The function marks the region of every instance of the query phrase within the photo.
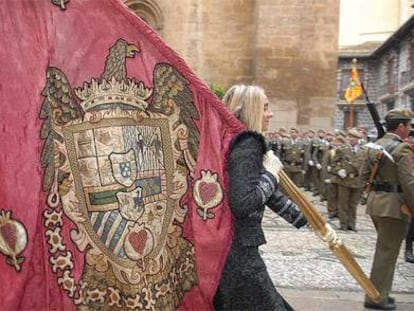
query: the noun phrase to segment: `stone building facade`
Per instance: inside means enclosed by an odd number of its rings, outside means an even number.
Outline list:
[[[162,0],[122,0],[158,32],[165,42],[181,55],[195,72],[210,85],[216,84],[226,88],[235,83],[259,84],[266,90],[275,116],[272,120],[272,128],[296,126],[303,128],[311,127],[332,129],[334,125],[335,99],[336,82],[335,77],[338,55],[339,0],[182,0],[178,1]]]
[[[348,104],[344,99],[344,92],[349,83],[350,71],[354,57],[358,60],[358,70],[362,84],[363,82],[367,91],[370,101],[374,102],[381,118],[383,118],[387,111],[394,108],[407,108],[414,109],[414,16],[412,16],[393,34],[384,42],[368,42],[361,45],[341,49],[339,57],[337,76],[337,102],[336,127],[344,129],[350,126],[354,126],[365,127],[372,130],[374,126],[366,104],[366,100],[364,96],[354,102],[354,104]],[[350,116],[353,111],[353,117]]]

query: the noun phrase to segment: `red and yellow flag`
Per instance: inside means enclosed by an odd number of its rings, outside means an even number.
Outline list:
[[[356,63],[358,62],[354,58],[353,62],[350,79],[349,84],[346,90],[345,91],[345,99],[350,103],[352,103],[362,95],[362,89],[358,74],[357,67]]]

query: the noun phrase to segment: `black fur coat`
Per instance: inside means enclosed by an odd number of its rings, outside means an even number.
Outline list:
[[[265,169],[262,163],[263,157],[267,150],[266,143],[263,136],[255,132],[247,131],[238,135],[233,141],[230,147],[230,153],[228,161],[228,170],[230,181],[229,197],[230,205],[235,221],[234,235],[231,249],[227,258],[218,290],[214,301],[216,310],[259,310],[264,311],[269,310],[293,310],[275,288],[268,274],[265,264],[258,251],[258,246],[266,242],[261,224],[265,207],[267,206],[296,227],[299,228],[308,222],[295,204],[279,190],[277,182],[273,175]]]

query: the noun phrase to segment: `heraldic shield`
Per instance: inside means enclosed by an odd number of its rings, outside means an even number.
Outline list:
[[[73,89],[62,70],[49,66],[47,73],[47,84],[42,94],[45,98],[40,116],[44,121],[41,136],[45,140],[42,156],[42,165],[45,169],[44,188],[48,193],[48,209],[44,212],[46,233],[50,250],[50,262],[61,286],[77,306],[87,305],[99,309],[124,310],[129,309],[175,310],[185,291],[190,290],[197,282],[193,245],[183,237],[181,225],[187,212],[186,207],[179,204],[188,189],[188,175],[194,171],[198,145],[198,131],[194,123],[198,116],[187,80],[168,64],[160,63],[154,66],[152,87],[145,86],[143,82],[127,78],[126,60],[139,54],[139,47],[120,39],[111,47],[102,76],[85,83],[83,87]],[[77,227],[70,232],[71,239],[84,255],[83,271],[79,281],[74,276],[74,256],[67,246],[63,233],[64,213]]]

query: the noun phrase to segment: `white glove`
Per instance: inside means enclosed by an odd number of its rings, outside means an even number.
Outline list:
[[[345,169],[340,169],[337,174],[339,174],[337,175],[343,179],[347,176],[347,174]]]
[[[308,164],[310,165],[308,166],[314,166],[314,164],[313,160],[309,160]]]
[[[277,180],[279,183],[279,175],[278,177],[279,172],[283,169],[283,165],[279,159],[273,152],[274,151],[270,150],[264,156],[263,164],[266,170],[273,174],[274,176]]]
[[[327,166],[327,172],[330,172],[331,170],[331,166]]]
[[[324,182],[328,184],[331,184],[332,183],[331,179],[325,179]]]
[[[317,170],[321,170],[322,167],[320,163],[317,163],[316,166]]]

